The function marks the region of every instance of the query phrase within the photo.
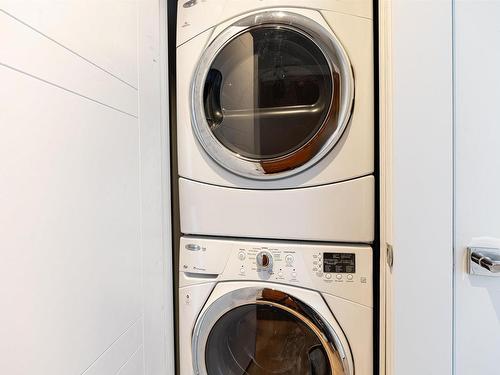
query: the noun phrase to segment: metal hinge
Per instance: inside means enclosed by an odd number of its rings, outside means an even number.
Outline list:
[[[387,243],[386,244],[386,255],[387,265],[389,266],[390,270],[392,270],[394,262],[394,258],[393,247],[391,244]]]

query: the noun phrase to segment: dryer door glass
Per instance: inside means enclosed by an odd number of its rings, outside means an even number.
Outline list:
[[[293,30],[276,27],[260,27],[241,34],[229,42],[218,54],[214,60],[207,75],[204,91],[204,108],[207,121],[214,135],[226,148],[245,158],[260,160],[277,158],[294,152],[308,142],[319,130],[327,118],[332,103],[333,89],[332,76],[328,62],[319,47],[305,35]]]
[[[318,161],[335,146],[347,124],[351,114],[354,92],[352,70],[346,53],[332,32],[311,19],[294,13],[269,11],[256,14],[238,21],[219,34],[203,53],[193,79],[191,97],[193,129],[199,141],[207,153],[223,167],[241,176],[260,179],[285,177],[297,173]]]

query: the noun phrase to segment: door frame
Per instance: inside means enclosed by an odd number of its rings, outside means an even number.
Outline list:
[[[425,1],[381,0],[379,4],[380,28],[380,105],[381,237],[381,348],[386,348],[386,357],[381,359],[381,374],[411,375],[424,373],[453,374],[453,131],[453,0]],[[392,248],[394,264],[392,270],[387,265],[386,250]]]

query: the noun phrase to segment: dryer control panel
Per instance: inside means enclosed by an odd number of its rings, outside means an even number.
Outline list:
[[[200,282],[199,278],[221,281],[233,280],[262,281],[294,285],[320,291],[372,307],[372,248],[367,245],[337,245],[293,242],[220,239],[187,236],[180,239],[180,258],[181,286]]]

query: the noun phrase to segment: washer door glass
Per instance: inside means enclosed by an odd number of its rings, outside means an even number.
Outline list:
[[[234,291],[225,295],[212,304],[198,322],[193,335],[193,348],[195,373],[203,375],[352,375],[346,359],[346,352],[335,331],[313,310],[296,298],[278,290],[253,288],[247,288]]]
[[[236,154],[248,159],[263,160],[277,158],[292,153],[301,147],[316,134],[326,119],[332,101],[333,85],[329,64],[319,47],[306,36],[294,30],[277,27],[260,27],[243,33],[229,42],[217,55],[208,72],[204,88],[204,109],[207,121],[215,137],[227,148]]]
[[[191,97],[193,129],[200,143],[208,154],[223,167],[241,176],[259,179],[286,177],[304,170],[325,156],[339,140],[350,118],[354,94],[354,83],[350,63],[345,51],[333,33],[311,19],[294,13],[281,11],[269,11],[250,16],[235,23],[219,34],[203,53],[193,79]]]
[[[269,374],[292,375],[319,375],[344,374],[341,366],[333,370],[324,347],[316,334],[301,320],[288,312],[272,306],[264,305],[245,305],[230,311],[219,320],[212,329],[207,342],[206,361],[208,375],[264,375]]]

